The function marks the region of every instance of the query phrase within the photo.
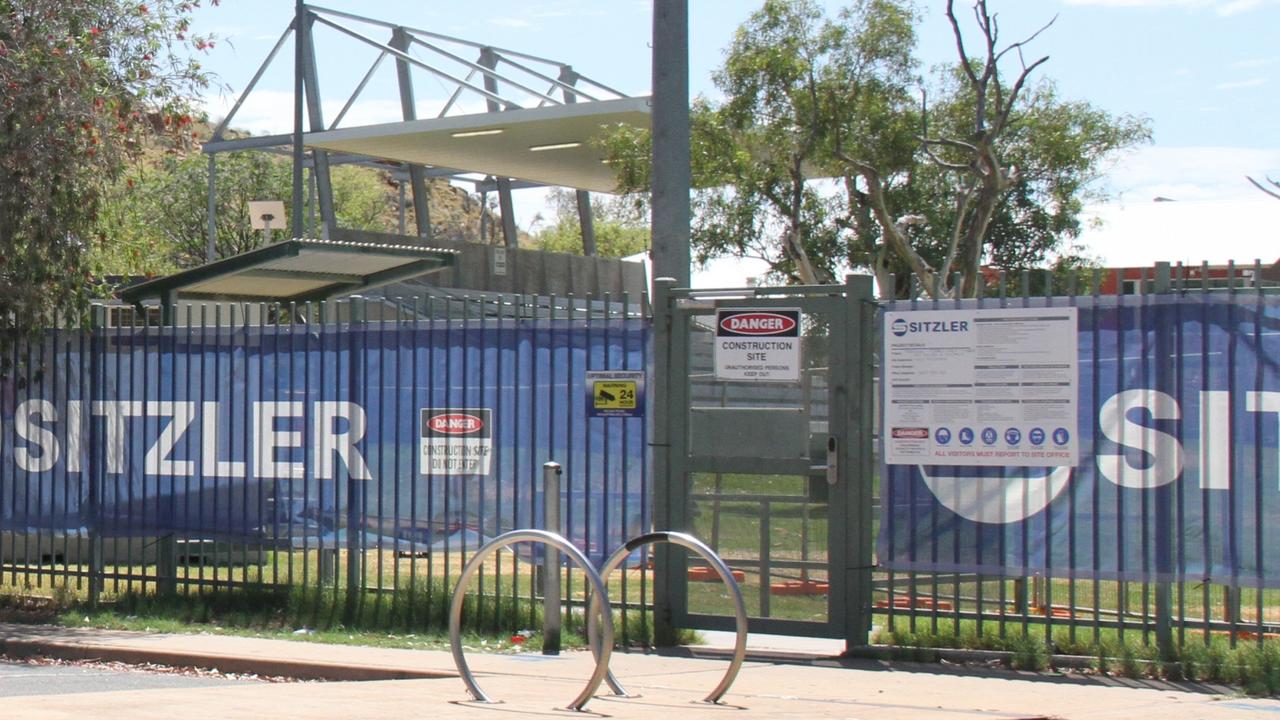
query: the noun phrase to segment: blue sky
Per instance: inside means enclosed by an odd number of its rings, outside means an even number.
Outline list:
[[[1104,182],[1114,195],[1111,202],[1092,209],[1105,225],[1085,235],[1090,250],[1116,263],[1152,259],[1150,246],[1175,247],[1186,256],[1163,259],[1218,261],[1214,251],[1242,259],[1276,260],[1280,205],[1246,184],[1243,175],[1280,175],[1280,0],[991,0],[1007,40],[1019,39],[1056,16],[1056,22],[1030,46],[1029,54],[1050,56],[1040,76],[1054,79],[1063,97],[1087,100],[1109,111],[1147,116],[1152,122],[1155,143],[1116,161]],[[646,94],[649,88],[651,3],[645,0],[490,0],[473,4],[393,0],[328,0],[320,5],[569,62],[581,72],[629,94]],[[290,20],[293,3],[286,0],[223,0],[220,6],[199,11],[196,28],[221,38],[204,62],[230,90],[206,98],[212,116],[224,113]],[[759,3],[742,0],[690,0],[691,90],[696,94],[715,94],[710,77],[735,29]],[[237,124],[257,132],[288,130],[291,52],[287,48],[238,118]],[[327,112],[331,118],[374,58],[331,33],[320,37]],[[927,64],[953,60],[955,51],[941,0],[926,0],[918,54]],[[385,81],[372,84],[346,124],[391,120],[398,109],[389,72]],[[424,77],[416,79],[422,105],[446,94],[444,86]],[[527,226],[540,205],[536,196],[522,200],[519,222]],[[1150,207],[1157,194],[1186,203],[1176,210]],[[1233,244],[1204,243],[1204,232],[1231,235]],[[1173,232],[1186,241],[1185,251],[1167,236]],[[822,0],[833,11],[843,3]],[[968,1],[958,0],[957,7],[967,13]]]

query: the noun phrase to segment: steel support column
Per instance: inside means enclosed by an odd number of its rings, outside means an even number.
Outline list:
[[[312,32],[315,17],[299,5],[305,17],[299,17],[296,41],[302,49],[299,55],[301,63],[295,70],[301,75],[309,127],[312,132],[325,131],[315,58],[315,51]],[[316,148],[313,152],[313,171],[317,185],[317,192],[321,223],[321,239],[327,239],[330,231],[336,224],[327,152]],[[301,129],[295,128],[295,163],[300,162],[299,153],[301,146]],[[301,191],[296,168],[295,171],[295,196],[300,199]],[[297,228],[301,229],[301,218],[296,216]]]
[[[416,229],[418,237],[429,240],[432,234],[430,221],[429,196],[424,170],[420,165],[410,164],[408,168],[415,214]],[[417,119],[414,92],[410,67],[404,59],[396,58],[397,79],[403,119],[408,121]],[[394,29],[390,46],[407,54],[411,42],[409,34],[402,26]]]
[[[593,218],[590,200],[590,192],[583,190],[576,190],[576,199],[578,215],[583,245],[583,254],[587,256],[596,256],[597,252]],[[560,82],[568,86],[575,86],[580,76],[567,65],[562,67],[558,78]],[[566,104],[575,104],[578,96],[566,86],[563,90],[563,96]]]
[[[518,239],[514,216],[514,212],[510,179],[499,176],[496,180],[501,215],[504,243],[509,249],[518,249]],[[498,59],[496,53],[490,48],[481,49],[478,65],[493,71],[496,67]],[[497,79],[491,74],[486,74],[484,78],[484,87],[487,92],[496,95],[498,88]],[[492,99],[486,99],[487,108],[489,112],[497,112],[503,109],[498,102]]]
[[[688,287],[690,275],[690,134],[688,88],[688,0],[655,0],[653,11],[653,39],[652,186],[652,248],[653,278],[672,277],[677,287]]]

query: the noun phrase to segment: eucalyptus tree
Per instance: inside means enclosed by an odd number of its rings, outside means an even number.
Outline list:
[[[867,268],[877,273],[883,293],[906,291],[892,275],[914,273],[923,291],[949,297],[976,293],[982,265],[1027,268],[1061,257],[1080,229],[1079,213],[1086,201],[1102,196],[1095,184],[1109,156],[1149,137],[1147,123],[1139,118],[1112,115],[1086,102],[1062,99],[1050,81],[1036,77],[1048,57],[1027,58],[1032,41],[1053,22],[1028,37],[1002,45],[998,19],[982,0],[972,3],[972,22],[962,22],[951,1],[946,4],[958,61],[924,76],[915,54],[921,10],[909,0],[857,0],[830,18],[811,0],[768,0],[738,31],[715,80],[724,100],[695,102],[691,141],[696,191],[693,237],[699,258],[728,253],[765,258],[779,275],[792,282],[833,282],[844,269]],[[607,148],[624,190],[639,190],[647,180],[645,134],[632,131],[615,133]]]

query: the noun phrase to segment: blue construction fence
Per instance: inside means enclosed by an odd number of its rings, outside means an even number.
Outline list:
[[[42,339],[10,350],[17,372],[0,394],[0,578],[41,583],[61,577],[94,578],[109,591],[160,578],[193,585],[335,582],[334,568],[348,567],[348,587],[399,589],[409,575],[456,574],[461,558],[504,530],[543,526],[542,466],[551,460],[563,466],[561,510],[566,536],[597,562],[649,524],[647,411],[643,379],[649,364],[649,326],[641,304],[622,299],[502,297],[401,300],[358,300],[306,305],[219,304],[179,306],[163,321],[126,308],[99,309],[96,329],[48,331]]]
[[[1055,294],[1047,288],[1043,295],[1001,293],[980,299],[896,301],[883,307],[893,318],[928,320],[942,310],[969,314],[1036,309],[1043,316],[1074,312],[1077,378],[1076,416],[1061,428],[1034,418],[1042,388],[1023,386],[1010,395],[1024,427],[1007,433],[998,423],[919,423],[937,457],[1049,448],[1078,444],[1076,462],[1001,465],[997,462],[959,464],[889,463],[884,456],[895,432],[909,436],[908,428],[881,427],[878,606],[893,619],[961,632],[963,622],[1015,624],[1041,623],[1048,638],[1053,628],[1093,633],[1107,627],[1147,635],[1174,626],[1178,631],[1262,639],[1280,631],[1276,589],[1280,583],[1280,294],[1260,281],[1246,284],[1236,268],[1227,287],[1208,287],[1209,270],[1174,267],[1161,292],[1152,292],[1154,272],[1145,277],[1147,291],[1139,294]],[[881,357],[882,398],[890,369]],[[881,332],[905,334],[903,324]]]

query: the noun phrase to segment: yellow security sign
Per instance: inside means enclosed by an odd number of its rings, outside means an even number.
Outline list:
[[[644,373],[636,371],[588,371],[586,387],[589,395],[588,408],[590,416],[642,416],[644,412]]]

